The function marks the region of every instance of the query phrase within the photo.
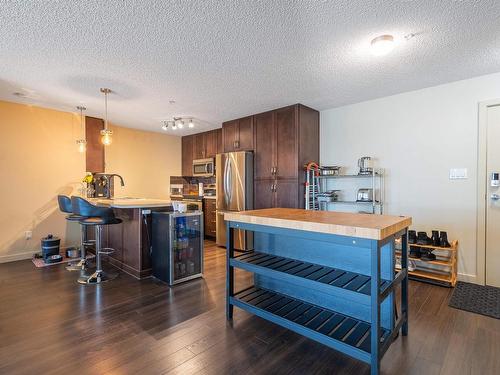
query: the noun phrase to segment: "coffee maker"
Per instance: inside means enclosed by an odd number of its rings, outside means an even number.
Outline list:
[[[369,175],[373,174],[373,162],[371,158],[366,156],[365,157],[361,157],[358,161],[359,172],[357,173],[360,175]]]
[[[92,185],[94,192],[94,198],[105,198],[109,199],[113,198],[114,194],[114,177],[118,177],[120,180],[121,187],[125,186],[123,178],[117,174],[98,173],[94,173],[94,181]]]

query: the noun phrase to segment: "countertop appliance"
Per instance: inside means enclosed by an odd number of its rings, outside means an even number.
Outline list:
[[[216,184],[205,184],[204,187],[204,191],[203,196],[206,197],[215,197],[216,195]]]
[[[114,194],[114,177],[119,177],[120,181],[122,187],[125,186],[124,180],[120,175],[112,173],[113,174],[99,173],[95,173],[94,176],[93,188],[95,192],[94,194],[94,198],[105,198],[109,199],[113,198]]]
[[[253,209],[253,152],[242,151],[240,152],[234,152],[217,154],[216,159],[217,166],[216,179],[217,190],[216,207],[216,242],[218,246],[226,246],[226,225],[223,216],[225,212],[236,212]],[[234,234],[234,245],[235,249],[244,250],[253,250],[253,236],[251,232],[239,230],[236,230]]]
[[[371,158],[372,157],[368,157],[364,156],[366,157],[361,157],[358,161],[359,173],[357,174],[362,175],[369,175],[373,173],[373,162]]]
[[[200,211],[181,213],[177,212],[152,212],[152,254],[151,252],[153,276],[172,285],[196,278],[203,277],[203,213]]]
[[[373,189],[369,188],[359,188],[357,194],[357,201],[360,202],[372,202],[373,200]]]
[[[183,197],[183,184],[171,184],[170,187],[170,198],[173,199],[182,199]]]
[[[214,175],[215,171],[215,163],[214,158],[206,158],[204,159],[197,159],[193,160],[193,165],[192,169],[193,173],[193,176],[202,177],[209,177]]]

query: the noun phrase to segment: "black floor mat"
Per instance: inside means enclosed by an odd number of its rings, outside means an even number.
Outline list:
[[[449,306],[455,308],[500,319],[500,288],[485,286],[462,282],[458,282],[449,303]]]

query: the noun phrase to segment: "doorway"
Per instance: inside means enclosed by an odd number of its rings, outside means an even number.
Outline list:
[[[481,103],[479,110],[479,134],[478,177],[478,242],[477,271],[479,282],[486,285],[500,287],[500,170],[500,149],[499,145],[500,135],[500,100],[492,102]]]

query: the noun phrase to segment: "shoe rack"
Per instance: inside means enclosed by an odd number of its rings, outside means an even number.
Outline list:
[[[457,263],[458,241],[455,240],[451,242],[450,247],[444,247],[428,245],[409,244],[409,248],[422,248],[431,249],[436,256],[436,260],[423,260],[419,258],[408,256],[408,259],[413,261],[417,267],[412,271],[408,271],[409,277],[410,279],[450,287],[455,287],[457,280]],[[396,256],[400,257],[402,253],[398,250],[396,250]]]

